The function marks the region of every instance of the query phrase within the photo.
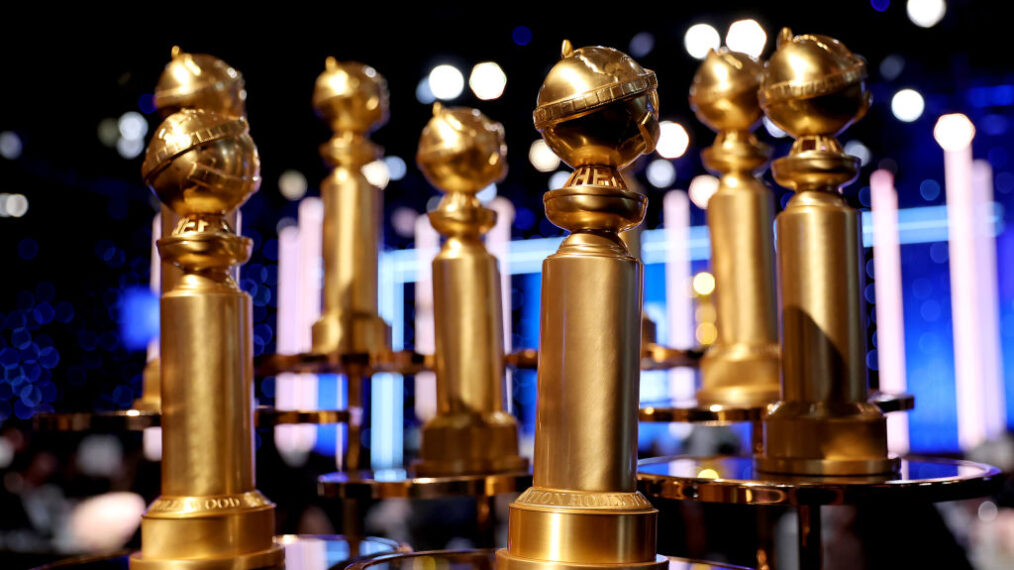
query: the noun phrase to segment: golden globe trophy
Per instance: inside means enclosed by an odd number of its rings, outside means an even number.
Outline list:
[[[718,190],[707,203],[707,219],[711,242],[711,264],[716,283],[715,289],[718,338],[700,361],[702,387],[697,393],[697,401],[703,406],[717,405],[762,407],[778,399],[779,391],[779,355],[774,268],[774,246],[771,228],[774,218],[774,194],[754,175],[765,167],[771,151],[750,132],[761,119],[762,113],[757,98],[763,66],[751,56],[722,49],[710,51],[696,73],[690,91],[690,103],[700,120],[719,133],[713,146],[701,152],[704,166],[721,176]]]
[[[171,236],[158,240],[161,257],[182,271],[174,287],[161,297],[161,401],[163,434],[162,493],[142,518],[142,550],[130,558],[132,568],[255,568],[282,565],[284,551],[273,542],[275,506],[257,491],[254,480],[251,331],[251,298],[234,283],[229,269],[249,258],[252,242],[235,234],[225,217],[241,205],[260,185],[259,159],[244,118],[186,109],[169,116],[157,129],[144,158],[143,175],[145,182],[180,219]]]
[[[382,223],[382,191],[370,183],[361,171],[363,166],[380,157],[381,149],[366,138],[369,133],[386,122],[388,114],[388,93],[385,79],[371,67],[357,62],[340,62],[329,56],[324,72],[317,78],[313,95],[313,105],[317,113],[334,131],[332,138],[320,147],[321,155],[333,169],[321,186],[324,215],[322,250],[324,272],[321,316],[312,328],[312,351],[332,364],[340,364],[345,356],[361,355],[369,362],[390,351],[388,326],[379,315],[377,275]],[[349,414],[347,441],[341,466],[353,472],[366,467],[361,443],[363,407],[362,383],[369,372],[368,367],[348,367],[345,371],[347,379],[347,408]]]
[[[447,239],[432,264],[436,353],[437,414],[422,427],[420,458],[413,467],[419,476],[440,476],[526,470],[528,460],[518,455],[517,420],[504,410],[504,347],[500,277],[496,259],[487,250],[480,237],[494,226],[497,214],[480,203],[475,193],[505,177],[507,166],[503,127],[474,109],[462,108],[445,109],[437,103],[420,139],[416,162],[429,182],[445,193],[435,210],[428,213],[432,226]]]
[[[647,198],[627,189],[618,170],[655,146],[659,132],[656,76],[625,54],[607,47],[587,47],[576,50],[565,40],[561,59],[550,71],[539,92],[534,124],[552,150],[575,169],[564,188],[548,192],[543,199],[548,219],[572,233],[544,263],[538,361],[538,391],[533,486],[510,505],[508,547],[497,552],[497,564],[507,568],[665,568],[667,561],[656,555],[656,511],[637,490],[635,478],[641,330],[642,267],[617,234],[642,223]]]
[[[788,156],[774,161],[773,174],[779,184],[797,192],[777,218],[778,260],[783,334],[781,399],[764,418],[764,443],[757,467],[770,472],[819,475],[866,475],[891,473],[898,465],[898,460],[887,456],[886,416],[870,402],[865,362],[866,342],[860,297],[861,277],[859,214],[846,204],[839,191],[858,176],[858,159],[845,153],[835,136],[864,115],[870,104],[865,62],[832,37],[813,35],[793,36],[789,29],[781,30],[777,49],[765,66],[759,104],[773,122],[796,139]]]

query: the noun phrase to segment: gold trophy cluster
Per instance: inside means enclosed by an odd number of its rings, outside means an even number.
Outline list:
[[[765,407],[756,459],[760,471],[801,476],[890,475],[897,461],[887,455],[885,416],[869,402],[860,296],[858,220],[838,191],[858,175],[857,159],[844,153],[835,136],[863,115],[869,104],[865,64],[834,38],[792,34],[785,30],[767,64],[724,50],[710,53],[692,82],[690,101],[700,119],[719,134],[702,158],[722,179],[707,208],[716,290],[718,341],[703,355],[699,405]],[[626,184],[620,170],[653,150],[659,135],[658,78],[630,57],[606,46],[575,49],[567,41],[540,89],[533,123],[551,149],[574,170],[564,187],[544,194],[546,216],[570,234],[543,265],[533,483],[510,505],[507,547],[496,553],[496,564],[515,569],[664,568],[667,562],[656,549],[656,511],[637,489],[637,433],[642,344],[642,264],[619,235],[641,224],[648,200]],[[260,185],[258,156],[245,116],[242,76],[216,58],[175,51],[155,94],[164,118],[147,147],[143,179],[165,205],[159,252],[167,268],[161,303],[161,347],[157,388],[163,429],[162,494],[143,517],[141,550],[130,559],[135,568],[262,568],[285,564],[274,534],[273,504],[257,491],[254,476],[250,297],[238,289],[230,270],[250,257],[251,241],[236,234],[232,215]],[[428,218],[445,240],[433,263],[436,352],[432,355],[395,353],[378,310],[377,277],[382,205],[381,192],[364,177],[361,168],[381,155],[367,135],[387,120],[387,82],[370,66],[330,59],[314,90],[313,105],[335,134],[320,150],[332,170],[323,183],[323,312],[312,331],[313,353],[275,361],[276,368],[342,370],[349,378],[349,446],[342,466],[352,477],[365,466],[359,447],[362,381],[377,371],[435,370],[439,413],[423,427],[421,457],[411,468],[419,477],[438,478],[527,471],[529,462],[518,454],[517,424],[504,404],[504,351],[499,268],[481,240],[497,216],[477,200],[476,192],[506,176],[504,128],[475,109],[436,107],[420,138],[417,165],[443,196]],[[777,182],[797,193],[776,219],[772,192],[757,177],[771,153],[751,132],[764,114],[796,139],[791,152],[771,165]],[[778,252],[770,229],[776,221]]]

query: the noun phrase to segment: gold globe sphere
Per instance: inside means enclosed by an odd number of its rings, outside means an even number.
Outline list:
[[[760,104],[770,119],[783,130],[796,138],[806,136],[835,136],[864,115],[871,102],[870,94],[865,84],[867,73],[865,61],[852,53],[838,40],[823,35],[807,35],[793,36],[791,30],[785,27],[780,34],[777,49],[765,65],[760,93]]]
[[[761,81],[763,70],[762,64],[752,57],[743,53],[733,52],[724,47],[717,51],[710,50],[694,76],[689,95],[690,105],[699,119],[715,131],[750,131],[762,116],[757,94]]]
[[[260,185],[259,158],[245,118],[225,116],[202,110],[185,109],[167,117],[157,129],[148,146],[142,168],[142,175],[146,184],[156,193],[160,200],[180,216],[201,215],[224,215],[241,206]]]
[[[356,62],[339,62],[332,57],[326,59],[326,70],[317,78],[313,96],[313,105],[318,115],[326,121],[334,131],[349,131],[357,133],[366,133],[381,126],[388,120],[388,92],[386,80],[370,66]]]
[[[502,180],[507,173],[505,136],[503,125],[490,119],[477,110],[469,108],[445,108],[435,103],[433,116],[425,127],[420,138],[416,160],[419,167],[429,182],[444,192],[475,193],[492,183]]]
[[[551,149],[569,166],[603,165],[621,168],[643,154],[653,150],[659,134],[657,82],[654,72],[644,68],[626,54],[608,47],[594,46],[573,50],[569,41],[564,41],[561,60],[551,69],[539,91],[537,108],[534,113],[535,126]]]
[[[242,76],[239,72],[220,59],[210,55],[185,53],[175,46],[172,51],[172,58],[161,75],[154,91],[154,103],[164,118],[184,108],[203,109],[230,116],[245,116],[245,105],[246,93]]]

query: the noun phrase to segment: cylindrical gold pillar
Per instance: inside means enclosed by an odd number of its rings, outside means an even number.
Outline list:
[[[435,324],[435,360],[438,406],[437,414],[422,428],[420,460],[414,466],[419,475],[428,476],[515,471],[526,468],[527,460],[518,455],[517,421],[504,410],[504,351],[500,278],[496,258],[489,253],[480,238],[495,224],[496,214],[480,204],[475,194],[490,184],[502,180],[506,173],[506,150],[503,127],[470,108],[445,109],[436,104],[433,117],[422,133],[416,160],[429,181],[447,194],[429,215],[432,225],[447,239],[432,265]]]
[[[259,568],[280,565],[284,552],[273,543],[275,506],[258,492],[254,484],[251,329],[251,297],[239,290],[230,275],[230,268],[249,259],[251,240],[236,236],[225,217],[259,187],[259,160],[245,119],[186,109],[167,118],[157,130],[147,152],[143,169],[145,181],[181,219],[170,236],[158,240],[160,256],[180,268],[181,274],[173,289],[163,295],[161,305],[162,495],[150,506],[142,521],[142,550],[131,558],[132,568]]]
[[[690,93],[690,102],[700,120],[719,132],[714,145],[702,153],[703,162],[708,169],[721,175],[719,187],[707,204],[707,221],[710,234],[712,271],[716,283],[715,292],[717,339],[701,360],[702,385],[696,400],[705,405],[762,406],[777,400],[779,392],[779,355],[775,292],[773,231],[774,207],[772,192],[753,174],[765,166],[770,151],[750,132],[761,118],[757,95],[762,69],[761,64],[747,55],[723,50],[710,51],[694,78]]]
[[[508,547],[497,552],[497,563],[507,568],[662,568],[666,560],[655,553],[656,512],[635,487],[641,324],[642,267],[617,235],[642,222],[647,201],[643,195],[627,190],[618,170],[654,147],[658,134],[658,104],[656,76],[619,51],[603,47],[587,47],[575,51],[564,41],[562,60],[551,70],[540,91],[534,122],[551,148],[576,170],[563,188],[544,195],[547,217],[555,224],[572,232],[543,265],[536,432],[533,486],[510,505]]]
[[[372,68],[356,62],[340,62],[328,57],[325,71],[317,78],[313,99],[314,108],[335,133],[330,141],[321,146],[321,154],[333,170],[321,185],[324,214],[322,253],[324,270],[322,315],[313,326],[313,351],[337,359],[342,355],[353,354],[377,355],[389,350],[389,329],[378,313],[378,265],[382,226],[382,192],[365,178],[362,172],[363,166],[379,158],[381,150],[366,138],[371,131],[386,122],[388,106],[387,82]]]
[[[778,263],[783,330],[782,351],[782,399],[764,418],[764,443],[757,467],[770,472],[815,475],[866,475],[890,472],[898,463],[887,455],[886,419],[877,407],[867,402],[868,390],[865,362],[866,347],[860,296],[861,237],[858,215],[839,195],[840,188],[856,178],[859,161],[843,151],[835,136],[865,113],[871,100],[865,86],[866,64],[833,38],[809,35],[795,36],[786,28],[779,36],[778,48],[766,66],[759,100],[766,113],[778,126],[796,138],[789,155],[774,162],[772,171],[778,183],[797,192],[777,219]]]

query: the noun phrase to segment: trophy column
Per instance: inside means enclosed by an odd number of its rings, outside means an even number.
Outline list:
[[[353,62],[340,62],[328,57],[325,71],[317,79],[313,100],[318,115],[328,122],[335,134],[321,149],[321,154],[333,170],[322,184],[321,193],[325,209],[322,250],[324,273],[322,316],[313,326],[313,352],[332,356],[353,353],[378,354],[387,350],[388,329],[378,312],[378,259],[381,240],[382,193],[362,175],[362,167],[380,156],[381,149],[366,138],[369,132],[386,122],[388,104],[385,80],[372,67]]]
[[[696,394],[700,405],[763,406],[779,399],[779,354],[775,291],[773,234],[774,206],[772,192],[754,175],[766,165],[771,150],[750,132],[762,116],[756,97],[763,69],[760,63],[746,55],[723,50],[710,52],[696,74],[690,92],[690,102],[700,120],[719,132],[714,144],[702,153],[703,162],[708,169],[721,175],[720,187],[707,204],[707,219],[712,248],[712,270],[715,277],[718,339],[701,359],[702,387]]]
[[[186,109],[168,117],[159,127],[147,151],[143,168],[145,182],[181,219],[171,235],[158,241],[160,256],[182,270],[174,288],[163,295],[161,305],[161,379],[163,440],[162,495],[150,506],[142,521],[142,550],[131,558],[132,568],[259,568],[281,565],[284,551],[273,543],[274,505],[256,490],[254,482],[251,333],[251,298],[239,289],[230,274],[231,267],[249,259],[251,240],[235,235],[225,216],[240,206],[259,186],[259,159],[245,119]]]
[[[564,188],[546,193],[544,200],[547,216],[555,224],[572,232],[543,265],[536,431],[533,486],[510,505],[508,547],[497,552],[497,561],[506,568],[664,568],[666,559],[656,557],[656,511],[636,489],[635,477],[641,329],[642,267],[617,235],[643,221],[646,197],[626,189],[618,170],[654,147],[658,134],[656,76],[621,52],[600,46],[575,50],[565,41],[561,60],[553,67],[540,90],[534,123],[552,149],[576,169]]]
[[[796,139],[788,156],[774,161],[773,174],[778,183],[797,192],[777,219],[778,255],[783,330],[782,353],[782,398],[764,419],[764,445],[757,467],[763,471],[812,475],[868,475],[890,473],[899,463],[887,455],[886,418],[875,405],[867,403],[866,350],[861,302],[860,237],[858,213],[841,198],[840,189],[858,175],[858,159],[845,153],[835,136],[865,113],[870,103],[865,63],[834,38],[811,35],[793,36],[789,29],[782,29],[777,48],[765,68],[759,102],[771,120]]]
[[[438,412],[422,429],[421,458],[414,466],[419,476],[442,476],[523,470],[528,460],[518,455],[516,419],[504,411],[504,352],[500,281],[496,258],[488,252],[481,238],[496,222],[496,213],[482,206],[475,194],[491,183],[502,180],[506,173],[506,150],[503,127],[472,108],[443,109],[438,103],[420,139],[417,161],[428,181],[446,193],[429,217],[433,227],[447,239],[433,262],[433,274]]]

